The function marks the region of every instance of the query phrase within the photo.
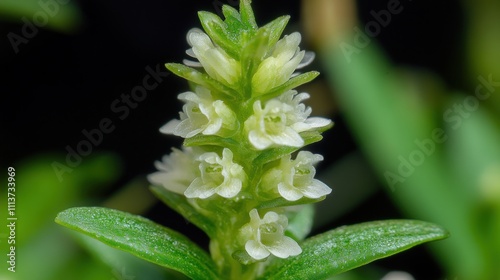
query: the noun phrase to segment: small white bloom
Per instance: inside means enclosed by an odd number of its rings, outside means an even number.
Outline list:
[[[309,117],[312,111],[312,109],[301,102],[311,97],[308,93],[302,93],[298,94],[296,90],[289,90],[277,98],[284,103],[289,105],[294,108],[293,113],[288,114],[289,121],[292,123],[291,127],[297,132],[301,132],[313,129],[327,126],[331,124],[331,120],[325,118],[317,117]]]
[[[231,198],[237,195],[240,191],[247,178],[242,166],[233,162],[233,154],[230,149],[224,148],[221,158],[217,153],[211,152],[203,154],[197,159],[200,163],[198,168],[201,172],[201,177],[196,178],[189,186],[184,193],[187,198],[199,198],[204,199],[210,197],[216,193],[221,196],[227,198]]]
[[[159,171],[151,174],[147,177],[150,183],[154,185],[159,185],[164,187],[168,190],[180,194],[184,194],[185,191],[195,178],[199,176],[198,165],[194,162],[197,157],[192,148],[184,148],[181,150],[174,148],[171,154],[163,156],[162,161],[156,161],[155,166]]]
[[[172,134],[186,138],[189,138],[201,133],[205,135],[216,135],[220,134],[222,129],[234,129],[236,118],[234,112],[221,100],[213,100],[209,90],[202,87],[197,87],[195,92],[187,92],[179,94],[178,99],[184,101],[183,112],[180,112],[180,120],[173,120],[169,122],[160,129],[161,133]]]
[[[300,147],[305,144],[299,133],[305,131],[326,126],[330,124],[330,120],[318,117],[314,118],[308,118],[311,112],[310,107],[306,107],[301,101],[309,97],[308,93],[303,93],[299,94],[295,91],[288,91],[279,97],[268,101],[262,109],[261,101],[257,101],[253,104],[254,114],[245,121],[245,128],[248,134],[248,138],[251,144],[257,149],[262,150],[274,145],[281,145],[295,147]]]
[[[192,46],[192,50],[188,50],[188,54],[192,55],[197,58],[209,76],[225,84],[230,86],[237,82],[241,74],[241,67],[240,63],[231,57],[222,49],[214,44],[211,40],[209,36],[199,29],[193,29],[188,32],[187,37],[188,43]]]
[[[241,230],[241,237],[248,239],[245,243],[245,250],[250,256],[256,260],[261,260],[267,257],[271,254],[280,258],[286,258],[290,256],[294,256],[300,254],[302,250],[296,241],[291,238],[284,235],[286,229],[288,225],[288,221],[286,216],[278,214],[274,212],[267,212],[262,219],[260,217],[256,209],[252,209],[249,214],[250,216],[250,222],[243,226]]]
[[[300,50],[298,46],[301,40],[301,35],[297,31],[283,38],[277,42],[269,56],[262,61],[252,79],[252,84],[253,90],[259,93],[264,93],[275,87],[280,85],[289,80],[293,73],[299,65],[304,57],[305,52]]]
[[[291,201],[295,201],[305,196],[306,197],[316,199],[331,193],[332,190],[324,183],[314,178],[316,171],[313,165],[324,159],[320,154],[313,154],[307,151],[300,151],[295,160],[291,160],[291,155],[282,158],[278,166],[268,171],[264,176],[261,184],[266,191],[271,190],[277,190],[280,195],[287,200]]]
[[[287,104],[281,102],[278,100],[274,99],[267,102],[263,109],[260,101],[256,101],[253,106],[254,114],[245,121],[245,128],[248,133],[248,138],[251,144],[257,149],[262,150],[267,148],[274,144],[296,147],[300,147],[305,143],[301,137],[291,126],[289,115],[294,112],[294,108]]]

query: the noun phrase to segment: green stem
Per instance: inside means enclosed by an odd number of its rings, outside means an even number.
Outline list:
[[[259,262],[247,265],[241,263],[232,257],[237,243],[237,231],[233,229],[219,232],[216,239],[212,239],[210,243],[210,251],[213,259],[219,269],[219,274],[226,279],[230,280],[231,279],[247,280],[255,279],[259,271],[261,264]]]

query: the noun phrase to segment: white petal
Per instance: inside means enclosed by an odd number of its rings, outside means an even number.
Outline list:
[[[253,130],[249,132],[249,140],[250,142],[255,148],[259,150],[263,150],[267,148],[273,144],[273,140],[272,142],[267,136],[257,131]]]
[[[196,56],[191,47],[190,49],[186,50],[186,54],[191,57],[194,58],[196,58]]]
[[[304,195],[298,190],[292,186],[289,186],[282,183],[281,182],[278,186],[278,191],[282,197],[289,201],[295,201],[303,197]]]
[[[193,119],[192,121],[191,117],[180,122],[176,127],[174,131],[174,135],[180,136],[186,138],[190,138],[201,132],[204,129],[193,124]]]
[[[300,164],[300,165],[311,164],[315,164],[324,159],[322,155],[318,154],[314,154],[308,151],[300,151],[297,155],[295,161],[297,165]]]
[[[170,191],[175,193],[182,194],[186,191],[187,184],[183,184],[178,182],[179,181],[175,180],[182,176],[171,176],[174,174],[163,172],[154,172],[156,173],[149,174],[147,177],[148,181],[154,185],[161,186]]]
[[[224,185],[218,188],[217,193],[218,194],[223,197],[227,198],[231,198],[237,195],[240,191],[242,187],[242,183],[241,181],[236,179],[232,179],[228,184],[224,184]]]
[[[313,117],[309,118],[304,122],[311,126],[311,128],[315,128],[324,127],[329,125],[333,122],[330,120],[325,118],[317,117]]]
[[[296,241],[289,237],[285,236],[283,236],[283,238],[271,246],[266,246],[267,249],[275,256],[281,258],[286,258],[290,256],[294,256],[299,255],[302,251],[301,247],[300,247]]]
[[[184,193],[185,196],[189,198],[199,198],[204,199],[209,197],[215,194],[215,188],[212,187],[204,184],[201,178],[196,178],[186,190]]]
[[[264,259],[270,255],[270,252],[261,244],[254,240],[248,240],[245,245],[245,249],[250,256],[255,259],[258,260]]]
[[[272,223],[278,221],[280,215],[275,212],[270,211],[265,214],[262,220],[262,223]]]
[[[205,135],[213,135],[215,134],[221,129],[223,120],[219,118],[218,118],[209,123],[203,131],[202,133]]]
[[[315,53],[311,51],[306,51],[304,56],[303,58],[299,64],[296,69],[301,69],[307,66],[312,63],[315,58]]]
[[[282,133],[275,135],[269,135],[270,140],[276,144],[294,147],[300,147],[304,145],[304,141],[301,137],[296,131],[289,127],[286,127],[284,131]]]
[[[197,68],[201,68],[202,66],[202,64],[200,62],[186,59],[183,59],[183,64],[187,66]]]
[[[275,48],[275,49],[272,56],[277,57],[278,57],[283,60],[283,63],[291,59],[296,53],[301,40],[301,35],[299,32],[295,32],[289,35],[286,35],[276,43]]]
[[[196,93],[188,91],[189,92],[184,92],[179,94],[177,98],[185,102],[191,101],[192,102],[199,103],[200,101],[200,97]]]
[[[311,198],[319,198],[326,195],[330,194],[332,191],[332,189],[322,182],[314,178],[310,185],[303,189],[302,192],[306,197]]]
[[[258,213],[257,209],[252,209],[249,213],[249,215],[251,219],[251,221],[255,221],[260,222],[260,217]]]
[[[213,44],[211,40],[207,34],[198,32],[188,33],[188,40],[193,46],[192,50],[208,74],[215,79],[224,82],[229,85],[235,82],[239,76],[241,70],[239,63],[228,55],[221,49]]]
[[[160,132],[164,134],[168,134],[173,135],[174,133],[175,128],[179,125],[180,121],[180,120],[175,119],[173,120],[172,120],[167,123],[160,128]]]
[[[283,66],[280,70],[279,68],[280,74],[276,82],[274,85],[275,86],[279,85],[287,81],[291,76],[296,69],[298,65],[303,58],[305,53],[305,51],[301,51],[289,61],[283,65]]]
[[[186,39],[189,45],[192,46],[193,46],[193,41],[192,43],[190,38],[192,33],[202,33],[204,32],[200,29],[198,28],[193,28],[189,30],[186,36]]]
[[[311,125],[308,124],[303,122],[297,122],[291,126],[292,129],[299,133],[302,132],[312,129]]]
[[[236,119],[235,113],[221,100],[216,100],[212,105],[216,114],[226,123],[232,125],[235,123]]]
[[[293,101],[297,104],[301,103],[301,102],[310,98],[310,95],[307,93],[303,92],[299,94],[296,94],[298,92],[294,91],[291,92],[295,92],[296,95],[293,97]]]

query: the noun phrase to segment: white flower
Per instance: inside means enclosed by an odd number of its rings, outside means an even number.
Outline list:
[[[189,186],[184,193],[187,198],[199,198],[204,199],[209,197],[216,193],[221,196],[227,198],[231,198],[237,195],[240,191],[247,178],[242,166],[233,162],[233,154],[230,149],[224,148],[222,154],[222,158],[216,153],[212,152],[203,154],[197,160],[201,162],[199,165],[199,169],[201,172],[201,177],[196,178]]]
[[[260,100],[256,101],[253,105],[254,114],[245,121],[245,128],[248,134],[248,138],[251,144],[257,149],[262,150],[274,145],[281,145],[295,147],[300,147],[304,145],[304,141],[299,133],[305,131],[329,125],[332,121],[322,118],[308,118],[311,112],[310,108],[300,102],[310,96],[306,93],[298,94],[296,91],[288,91],[278,98],[272,99],[266,103],[263,109]]]
[[[192,148],[183,148],[183,151],[173,148],[173,152],[169,155],[163,156],[162,161],[156,161],[155,166],[160,171],[150,174],[147,178],[151,184],[165,187],[168,190],[180,194],[184,194],[185,191],[192,182],[199,174],[198,165],[194,162],[197,157]]]
[[[241,75],[241,67],[240,63],[228,55],[224,50],[217,46],[211,41],[210,37],[201,30],[196,28],[195,28],[188,31],[187,38],[188,42],[193,48],[187,51],[187,53],[195,58],[197,58],[209,76],[229,86],[235,84],[239,79]],[[196,63],[192,63],[188,60],[186,64],[192,66],[196,66]]]
[[[282,158],[278,166],[268,171],[264,176],[261,184],[264,190],[277,190],[280,195],[287,200],[291,201],[295,201],[305,196],[306,197],[316,199],[331,193],[332,190],[324,183],[314,178],[316,171],[313,165],[324,159],[320,154],[313,154],[307,151],[300,151],[295,160],[291,160],[291,155]]]
[[[257,149],[262,150],[267,148],[274,144],[296,147],[300,147],[305,144],[301,137],[291,126],[290,121],[288,118],[289,114],[294,112],[294,107],[274,99],[267,102],[263,109],[261,105],[261,101],[256,101],[253,106],[254,114],[245,121],[245,128],[248,133],[248,138],[251,144]]]
[[[288,222],[286,216],[278,214],[274,212],[267,212],[262,219],[260,217],[256,209],[252,209],[249,214],[250,216],[250,222],[243,226],[241,230],[241,237],[248,239],[245,243],[245,250],[250,256],[256,260],[261,260],[267,257],[271,254],[280,258],[286,258],[290,256],[294,256],[300,254],[302,251],[298,243],[291,238],[284,235]]]
[[[161,133],[172,134],[186,138],[189,138],[201,133],[205,135],[216,135],[220,134],[222,129],[234,129],[236,118],[234,112],[221,100],[213,100],[209,90],[202,87],[197,87],[195,92],[187,92],[179,94],[178,99],[184,101],[183,112],[180,112],[180,120],[173,120],[169,122],[160,129]]]
[[[294,108],[294,112],[288,115],[290,123],[292,123],[291,127],[297,132],[301,132],[306,131],[317,128],[325,127],[331,124],[331,120],[325,118],[317,117],[309,117],[312,111],[311,108],[302,103],[302,101],[307,99],[311,96],[307,93],[303,93],[297,94],[297,91],[293,90],[288,90],[277,99],[293,107]]]
[[[301,35],[297,31],[283,38],[277,42],[269,56],[262,61],[252,79],[252,86],[253,90],[259,93],[264,93],[275,87],[280,85],[289,80],[293,73],[299,65],[304,57],[305,52],[300,50],[298,46],[301,40]]]

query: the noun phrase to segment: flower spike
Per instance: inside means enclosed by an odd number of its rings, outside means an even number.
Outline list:
[[[194,28],[189,31],[186,38],[190,47],[186,52],[188,58],[181,64],[170,63],[165,66],[174,73],[190,81],[194,90],[179,94],[178,99],[184,102],[179,118],[166,123],[159,131],[185,138],[184,145],[191,147],[175,151],[156,164],[159,171],[148,176],[151,182],[179,195],[175,199],[181,204],[178,208],[199,220],[209,220],[216,228],[210,231],[211,242],[209,249],[222,274],[236,277],[243,271],[256,276],[267,258],[286,258],[300,254],[302,250],[297,241],[287,235],[290,206],[317,201],[331,192],[330,188],[315,178],[316,170],[314,166],[324,158],[320,155],[300,150],[308,144],[321,139],[321,133],[332,125],[331,121],[321,117],[311,117],[312,109],[303,103],[310,95],[306,93],[299,93],[293,89],[314,79],[320,73],[310,72],[300,74],[295,71],[311,64],[315,54],[300,49],[301,36],[298,32],[281,36],[290,17],[283,16],[261,27],[257,25],[249,0],[241,0],[239,11],[229,6],[222,7],[223,19],[213,13],[199,12],[202,29]],[[294,160],[291,154],[300,149]]]

